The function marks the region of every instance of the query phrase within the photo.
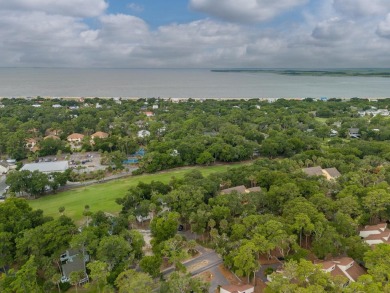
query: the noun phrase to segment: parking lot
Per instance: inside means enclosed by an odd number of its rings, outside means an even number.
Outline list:
[[[89,152],[87,153],[75,153],[69,156],[69,167],[72,168],[77,171],[82,172],[91,172],[99,170],[103,170],[107,168],[107,166],[105,165],[101,165],[101,157],[99,153],[97,152]]]

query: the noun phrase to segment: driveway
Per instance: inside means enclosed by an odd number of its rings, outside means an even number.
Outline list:
[[[255,273],[256,277],[261,279],[263,282],[267,282],[267,278],[265,274],[265,270],[268,268],[272,268],[275,271],[282,268],[282,264],[280,263],[274,263],[270,264],[265,264],[261,265],[260,269]]]
[[[219,265],[223,263],[221,258],[213,249],[206,248],[199,245],[195,248],[201,253],[198,256],[183,263],[189,273],[193,276],[195,276],[207,271],[211,273],[213,277],[210,283],[209,292],[214,293],[218,286],[221,285],[229,284],[229,282],[224,276],[219,269]],[[196,239],[196,234],[189,231],[182,231],[177,233],[184,236],[188,239],[186,240]],[[163,271],[163,275],[166,277],[175,270],[171,267]]]
[[[6,176],[4,175],[0,175],[0,196],[4,194],[2,193],[5,193],[7,185],[5,182],[6,180]]]

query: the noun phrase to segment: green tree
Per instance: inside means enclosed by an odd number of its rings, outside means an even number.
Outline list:
[[[7,272],[6,267],[11,264],[13,260],[13,254],[12,256],[13,247],[14,245],[12,239],[13,241],[12,233],[8,232],[0,232],[0,267],[3,268],[3,272]]]
[[[388,216],[386,212],[387,210],[390,206],[390,193],[383,189],[379,189],[369,192],[367,195],[363,200],[363,204],[366,209],[368,210],[372,221],[379,219],[380,220],[383,218],[387,218],[387,215]]]
[[[383,284],[388,284],[390,281],[390,245],[386,244],[377,244],[375,249],[367,251],[364,257],[365,265],[367,268],[369,273],[375,281],[380,282]]]
[[[256,252],[257,250],[253,242],[247,242],[247,243],[243,245],[238,249],[237,254],[234,258],[233,260],[236,273],[240,276],[247,276],[248,278],[248,284],[249,282],[250,274],[253,272],[257,271],[260,267],[260,265],[256,258]]]
[[[109,271],[110,271],[117,265],[122,262],[127,260],[130,256],[131,248],[130,244],[124,239],[122,237],[115,235],[109,236],[103,238],[100,242],[98,247],[97,252],[98,259],[102,261],[107,263]]]
[[[78,287],[82,279],[85,278],[85,272],[81,270],[79,271],[72,271],[69,275],[69,279],[71,284],[75,286],[76,292],[78,292]]]
[[[100,261],[94,261],[87,264],[87,268],[90,270],[89,276],[91,277],[93,282],[96,283],[97,289],[98,287],[98,292],[100,293],[103,286],[104,287],[107,283],[107,277],[109,273],[108,271],[108,267],[107,263]]]
[[[179,222],[180,214],[176,212],[168,212],[159,217],[155,217],[151,223],[151,232],[156,242],[159,243],[163,241],[167,240],[172,237],[177,233],[177,230]]]
[[[208,292],[209,284],[204,282],[197,278],[192,278],[190,274],[185,274],[178,272],[173,272],[169,277],[166,283],[162,285],[160,291],[163,293],[186,293],[190,292],[197,293],[204,293]]]
[[[141,260],[139,265],[140,265],[141,270],[149,274],[151,277],[156,278],[160,275],[160,267],[162,263],[162,259],[160,256],[156,255],[151,255],[153,256],[144,256]]]
[[[15,279],[11,284],[12,289],[15,293],[38,292],[36,293],[43,291],[39,287],[37,281],[37,271],[38,269],[35,263],[35,256],[30,256],[27,262],[16,272]]]

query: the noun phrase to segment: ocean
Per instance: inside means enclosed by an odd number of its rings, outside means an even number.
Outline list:
[[[208,69],[91,69],[45,68],[0,68],[0,97],[34,97],[39,96],[48,97],[113,97],[146,98],[150,97],[173,98],[304,98],[308,97],[317,98],[323,97],[332,98],[381,98],[390,97],[390,79],[382,77],[355,77],[345,76],[341,77],[323,76],[295,76],[261,72],[212,72]]]

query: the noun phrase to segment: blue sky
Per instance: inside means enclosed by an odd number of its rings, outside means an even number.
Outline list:
[[[390,61],[390,0],[168,0],[8,0],[0,0],[0,66],[90,67],[181,68],[284,67],[304,68],[345,67],[389,67]]]
[[[133,14],[143,19],[154,29],[162,25],[166,25],[174,22],[181,23],[190,22],[202,18],[202,14],[201,14],[189,9],[187,1],[179,0],[153,0],[135,1],[115,0],[111,0],[109,3],[108,13],[113,13]]]

